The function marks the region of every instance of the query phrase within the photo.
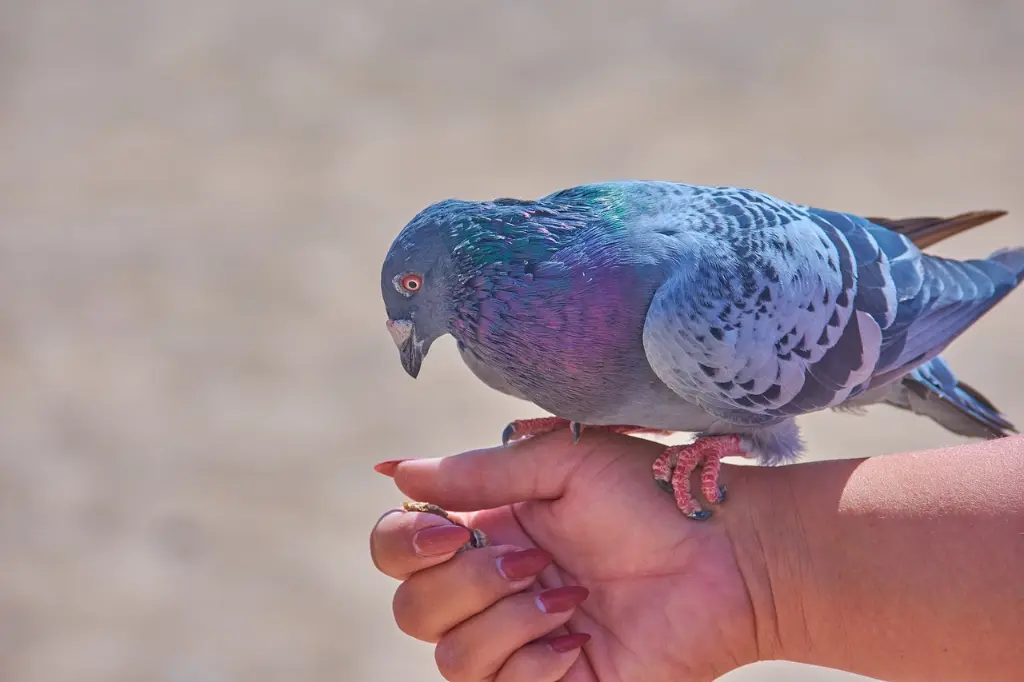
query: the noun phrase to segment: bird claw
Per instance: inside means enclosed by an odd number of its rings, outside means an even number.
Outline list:
[[[502,445],[506,446],[512,441],[545,434],[569,427],[574,445],[579,442],[584,426],[581,422],[571,421],[557,417],[545,417],[532,419],[517,420],[508,424],[502,432]],[[611,433],[626,434],[646,433],[655,434],[666,434],[667,432],[635,426],[594,426],[593,428]]]
[[[558,417],[545,417],[532,419],[517,420],[510,423],[506,426],[502,434],[502,445],[506,446],[512,441],[530,437],[539,436],[572,426],[572,422]],[[574,429],[573,434],[578,433],[578,429]]]
[[[516,431],[514,422],[507,425],[503,431],[501,436],[502,446],[505,448],[515,435]]]
[[[690,474],[700,467],[700,490],[707,502],[713,505],[721,505],[727,500],[727,487],[718,483],[721,457],[742,453],[739,438],[733,435],[700,437],[694,443],[683,446],[669,446],[652,466],[655,482],[664,490],[674,495],[679,510],[688,518],[698,521],[706,520],[712,516],[712,512],[702,508],[691,493]]]
[[[723,484],[718,486],[718,493],[717,500],[708,500],[710,504],[720,505],[726,502],[728,494],[728,490],[726,485]],[[670,481],[655,477],[654,481],[659,489],[669,494],[674,494],[674,490]],[[707,517],[699,518],[695,517],[690,514],[685,515],[696,520],[703,520]]]

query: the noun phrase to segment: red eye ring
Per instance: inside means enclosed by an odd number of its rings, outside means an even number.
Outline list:
[[[401,277],[400,282],[401,288],[407,292],[414,293],[422,288],[423,280],[421,275],[410,273]]]

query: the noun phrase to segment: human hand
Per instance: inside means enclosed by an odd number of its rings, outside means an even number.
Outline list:
[[[379,466],[409,498],[439,504],[460,522],[486,532],[491,546],[455,553],[469,538],[468,531],[431,514],[398,511],[384,515],[371,534],[371,552],[380,571],[402,581],[394,597],[394,614],[400,629],[419,640],[437,643],[435,659],[443,677],[454,682],[542,682],[563,679],[569,682],[609,682],[709,680],[758,659],[754,608],[730,538],[744,516],[734,503],[726,504],[707,524],[690,521],[679,513],[671,496],[661,492],[652,480],[651,464],[662,449],[657,443],[592,431],[574,446],[564,432],[531,439],[505,447],[437,459],[400,461]]]

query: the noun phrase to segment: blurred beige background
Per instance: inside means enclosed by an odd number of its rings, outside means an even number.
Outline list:
[[[0,2],[0,680],[11,682],[436,681],[431,647],[407,640],[390,622],[391,581],[373,572],[365,545],[376,516],[402,498],[370,465],[395,456],[431,456],[494,443],[507,420],[537,412],[486,390],[460,365],[449,340],[436,346],[418,383],[407,379],[386,333],[378,280],[383,254],[404,223],[425,204],[447,197],[533,196],[587,181],[634,177],[752,186],[802,203],[894,216],[1002,206],[1015,215],[941,246],[947,255],[981,255],[1009,243],[1023,243],[1024,192],[1024,5],[1013,0],[693,2],[358,2],[4,0]],[[949,353],[961,373],[1011,415],[1024,422],[1017,348],[1024,297],[1018,294],[977,325]],[[814,454],[823,457],[875,454],[956,442],[928,423],[879,408],[868,418],[820,414],[803,420]],[[740,671],[728,680],[849,680],[839,673],[775,664]]]

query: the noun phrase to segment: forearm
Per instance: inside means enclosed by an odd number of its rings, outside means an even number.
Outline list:
[[[1024,670],[1024,438],[1013,438],[939,451],[853,460],[818,462],[773,469],[738,467],[730,471],[730,485],[745,502],[728,520],[756,610],[767,622],[758,623],[762,655],[852,671],[895,682],[924,679],[932,682],[1021,680]]]

